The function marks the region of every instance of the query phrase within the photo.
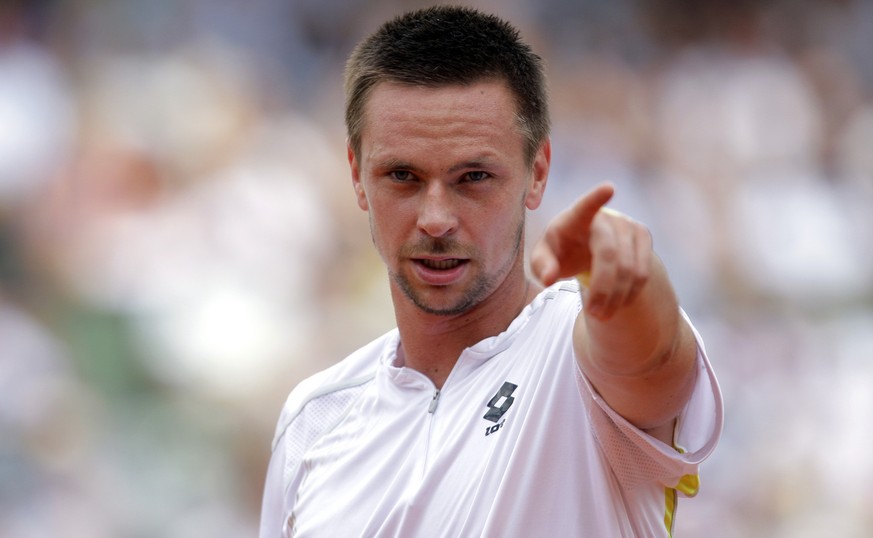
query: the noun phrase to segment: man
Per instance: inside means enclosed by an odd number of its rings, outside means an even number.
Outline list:
[[[540,205],[550,166],[549,125],[541,63],[508,23],[466,8],[437,7],[409,13],[385,24],[353,52],[346,71],[348,158],[357,202],[368,214],[373,241],[387,268],[398,327],[293,389],[280,417],[265,488],[261,536],[330,537],[364,536],[420,537],[670,536],[677,493],[695,494],[697,466],[712,450],[721,432],[721,402],[718,387],[696,335],[681,310],[646,227],[604,206],[614,193],[610,185],[599,185],[554,219],[532,254],[530,267],[539,284],[525,275],[524,214]]]

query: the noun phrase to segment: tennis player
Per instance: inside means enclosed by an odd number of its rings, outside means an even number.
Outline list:
[[[699,464],[713,451],[722,430],[722,398],[700,338],[680,307],[664,266],[653,251],[650,233],[641,223],[605,207],[615,190],[608,184],[597,185],[554,219],[530,254],[530,276],[526,273],[525,215],[540,206],[550,167],[549,117],[542,62],[508,22],[466,7],[436,7],[410,12],[388,22],[356,46],[346,68],[347,155],[357,204],[368,214],[373,243],[387,268],[397,327],[327,369],[300,383],[290,394],[279,419],[265,486],[260,537],[425,537],[671,537],[677,497],[697,494]]]

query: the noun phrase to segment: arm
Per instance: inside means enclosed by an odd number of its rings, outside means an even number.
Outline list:
[[[695,379],[696,344],[690,328],[680,315],[677,299],[663,265],[654,253],[650,234],[644,226],[621,214],[602,206],[613,196],[614,188],[606,183],[595,188],[554,219],[532,252],[531,267],[534,275],[547,286],[559,279],[582,274],[587,282],[583,289],[584,307],[576,320],[573,345],[582,371],[609,405],[636,426],[670,444],[675,420],[690,396]]]

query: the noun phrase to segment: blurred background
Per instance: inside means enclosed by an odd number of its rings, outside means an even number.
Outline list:
[[[341,79],[344,60],[354,43],[391,15],[429,3],[382,0],[0,0],[0,538],[254,537],[273,429],[286,394],[302,377],[333,363],[394,325],[383,267],[371,249],[366,217],[355,205],[345,158]],[[513,20],[546,61],[553,99],[553,170],[544,207],[529,216],[531,242],[563,204],[604,179],[619,186],[615,206],[649,225],[686,308],[703,334],[726,397],[727,419],[722,445],[703,468],[701,495],[679,503],[677,537],[863,537],[873,533],[873,4],[860,0],[516,0],[465,2]]]

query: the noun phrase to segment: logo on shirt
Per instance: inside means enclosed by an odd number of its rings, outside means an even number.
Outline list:
[[[511,394],[517,389],[517,385],[505,381],[502,386],[486,405],[488,409],[483,418],[494,423],[494,425],[486,427],[486,436],[496,433],[505,423],[505,419],[500,420],[512,405],[515,399]]]

